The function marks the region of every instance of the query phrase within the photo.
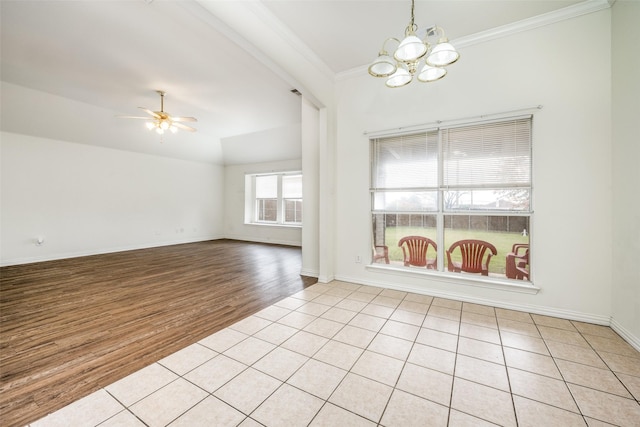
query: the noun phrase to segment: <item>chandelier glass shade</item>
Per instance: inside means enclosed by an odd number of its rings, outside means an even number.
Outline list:
[[[401,41],[395,38],[386,39],[377,57],[368,68],[369,74],[375,77],[387,78],[386,85],[393,88],[408,85],[417,73],[417,80],[421,82],[431,82],[440,79],[446,75],[447,71],[444,67],[454,63],[459,59],[459,54],[446,37],[444,31],[441,27],[435,26],[428,28],[424,39],[422,41],[416,34],[418,28],[414,21],[414,8],[415,0],[411,1],[411,16],[409,24],[405,30],[405,38]],[[387,45],[390,42],[398,44],[392,56],[387,52]],[[433,47],[427,40],[431,37],[438,37],[437,42]]]

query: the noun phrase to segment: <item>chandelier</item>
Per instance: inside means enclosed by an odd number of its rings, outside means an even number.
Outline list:
[[[405,30],[405,38],[401,41],[395,38],[388,38],[383,44],[382,48],[377,57],[367,70],[374,77],[387,77],[386,85],[392,88],[404,86],[411,82],[417,72],[417,80],[421,82],[430,82],[440,79],[446,75],[447,71],[445,67],[459,60],[459,54],[449,42],[442,28],[435,26],[428,28],[423,41],[416,34],[418,28],[414,21],[414,6],[415,0],[411,0],[411,19]],[[386,50],[387,43],[392,41],[398,44],[392,58]],[[438,41],[433,48],[427,40],[431,37],[438,37]]]

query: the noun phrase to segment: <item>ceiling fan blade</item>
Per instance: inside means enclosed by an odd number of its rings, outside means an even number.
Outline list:
[[[148,114],[157,119],[159,119],[161,118],[159,114],[146,108],[142,107],[137,107],[139,108],[146,112]]]
[[[194,117],[171,117],[171,120],[174,122],[197,122],[197,119]]]
[[[150,117],[132,116],[119,115],[114,117],[118,118],[133,119],[137,119],[150,120]]]
[[[185,125],[181,123],[178,123],[174,121],[173,124],[176,127],[180,129],[185,130],[190,132],[194,132],[197,130],[193,128]]]

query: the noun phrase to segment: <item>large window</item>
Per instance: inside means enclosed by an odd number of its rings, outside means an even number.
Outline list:
[[[477,274],[519,280],[529,280],[531,196],[531,116],[505,120],[429,130],[418,133],[371,139],[371,188],[374,261],[378,262],[466,274]],[[388,256],[380,256],[383,250]],[[403,239],[411,236],[419,238]]]
[[[265,224],[277,224],[298,226],[302,225],[302,175],[298,172],[295,173],[259,174],[245,175],[247,196],[246,208],[248,215],[246,215],[247,222]]]

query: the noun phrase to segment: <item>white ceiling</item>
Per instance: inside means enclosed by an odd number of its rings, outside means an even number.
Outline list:
[[[300,116],[300,98],[290,92],[296,83],[264,60],[269,54],[246,44],[234,32],[232,25],[213,15],[206,1],[128,0],[81,1],[1,0],[1,80],[10,84],[3,86],[2,130],[186,159],[231,164],[297,158],[301,150],[284,142],[265,148],[263,135],[285,139],[299,128]],[[255,0],[250,2],[295,38],[295,42],[310,49],[309,54],[325,72],[334,75],[366,66],[375,56],[387,37],[401,37],[409,19],[410,0]],[[421,29],[438,23],[452,40],[566,7],[583,0],[459,0],[433,1],[417,0],[415,8],[416,22]],[[159,110],[158,88],[166,91],[165,110],[175,115],[198,117],[197,132],[168,135],[159,144],[159,137],[143,128],[142,121],[115,119],[115,115],[140,115],[139,107]],[[25,92],[21,87],[39,91]]]

